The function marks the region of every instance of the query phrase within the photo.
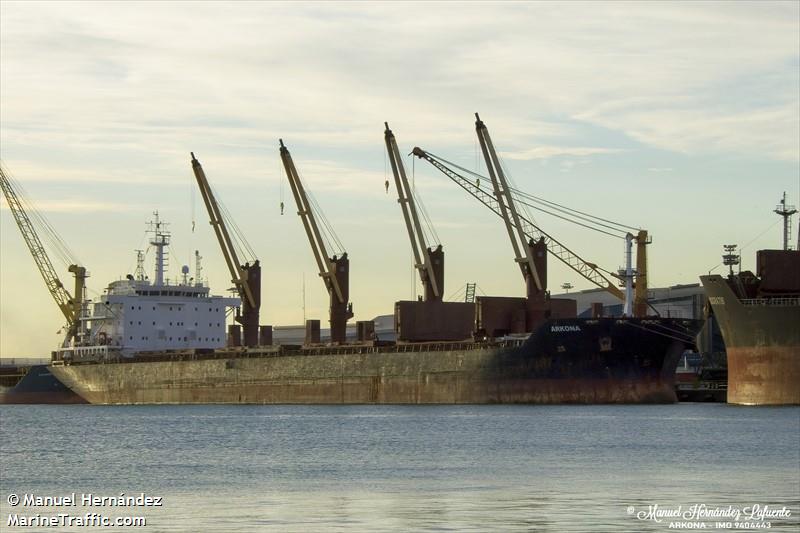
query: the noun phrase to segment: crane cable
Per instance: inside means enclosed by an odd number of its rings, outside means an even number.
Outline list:
[[[465,283],[444,300],[449,302],[458,301],[462,301],[465,299],[461,296],[465,295],[467,286]]]
[[[283,215],[285,206],[284,201],[284,181],[281,176],[284,174],[284,170],[279,162],[278,178],[279,182],[279,188],[280,214]]]
[[[325,214],[319,205],[314,194],[309,189],[306,185],[306,181],[297,170],[297,176],[301,186],[309,202],[309,208],[314,219],[320,222],[319,227],[321,231],[321,236],[329,253],[333,253],[339,255],[346,253],[346,250]]]
[[[321,221],[323,231],[322,236],[330,252],[346,253],[346,251],[338,236],[334,230],[332,225],[329,221],[320,207],[314,195],[306,188],[306,194],[308,198],[315,216]]]
[[[4,175],[7,177],[9,184],[16,193],[20,203],[37,231],[37,234],[41,235],[48,244],[52,252],[65,267],[74,264],[78,265],[82,264],[66,243],[51,224],[47,220],[28,195],[26,190],[19,181],[15,179],[11,172],[3,164],[2,168]]]
[[[638,232],[641,228],[637,228],[616,222],[593,215],[547,200],[525,192],[518,188],[511,177],[511,173],[508,170],[502,157],[498,153],[497,157],[510,182],[512,194],[516,197],[522,196],[532,200],[542,202],[554,208],[558,207],[575,217],[605,227],[609,227],[583,217],[587,217],[620,227],[626,229],[615,229],[624,233],[622,239],[629,230]],[[584,215],[582,217],[577,215]]]
[[[568,218],[557,214],[535,205],[526,202],[517,198],[517,202],[521,204],[563,220],[583,227],[615,238],[625,239],[625,235],[620,235],[611,233]],[[607,226],[603,224],[597,224],[601,226],[608,227],[613,230],[615,230],[615,228]]]
[[[257,257],[255,253],[234,219],[225,205],[222,200],[216,189],[209,183],[214,198],[220,210],[220,213],[227,228],[231,229],[232,243],[237,249],[236,251],[246,259],[250,261],[255,261]],[[236,265],[237,267],[242,265]]]
[[[514,195],[513,191],[518,190],[518,188],[512,175],[509,171],[505,164],[504,160],[497,153],[497,158],[504,173],[510,190],[509,191],[514,199],[517,199]],[[534,226],[539,226],[535,219],[531,214],[527,207],[527,204],[523,204],[522,211],[523,213]]]
[[[545,199],[525,192],[518,189],[512,189],[515,195],[546,204],[554,208],[560,208],[568,212],[576,213],[592,219],[596,219],[614,226],[628,230],[634,231],[638,231],[642,228],[638,228],[613,221],[572,208]],[[618,231],[623,231],[623,229],[619,229]]]
[[[412,184],[414,201],[418,207],[424,221],[423,231],[428,241],[428,246],[440,245],[441,241],[424,204],[421,196],[417,192],[415,182],[415,160],[410,153],[408,157],[412,157]]]
[[[521,191],[517,188],[511,186],[511,190],[518,202],[524,205],[562,219],[568,222],[617,238],[626,238],[623,236],[615,235],[599,229],[556,214],[534,205],[526,201],[520,200],[520,196],[540,201],[558,206],[562,212],[570,213],[570,216],[586,220],[588,216],[590,223],[606,227],[607,225],[592,221],[589,219],[595,219],[610,223],[624,228],[628,228],[638,231],[638,229],[633,227],[618,223],[561,205],[554,202],[548,201]],[[445,159],[430,152],[425,152],[430,156],[456,168],[475,177],[479,180],[482,179],[491,182],[489,178]],[[487,188],[482,185],[479,188],[483,193],[493,195]],[[528,220],[534,225],[536,225],[533,220]],[[579,213],[582,217],[572,213]]]

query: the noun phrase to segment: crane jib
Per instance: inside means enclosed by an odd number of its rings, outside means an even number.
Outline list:
[[[607,291],[619,299],[624,299],[624,295],[611,281],[598,271],[597,267],[585,261],[525,217],[521,215],[519,221],[522,230],[528,237],[537,240],[544,238],[547,245],[547,250],[555,257],[593,284]],[[474,181],[466,178],[448,166],[449,162],[416,146],[411,153],[428,162],[489,209],[502,218],[501,208],[495,197],[476,187]]]
[[[20,198],[5,170],[0,165],[0,185],[14,217],[16,223],[42,277],[48,290],[67,321],[67,334],[64,340],[65,344],[73,340],[77,334],[82,295],[86,276],[85,268],[74,264],[69,266],[69,271],[75,275],[75,298],[68,292],[59,278],[52,263]],[[41,213],[37,217],[42,218]]]

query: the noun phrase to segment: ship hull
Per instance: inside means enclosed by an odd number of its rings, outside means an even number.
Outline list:
[[[17,384],[0,392],[0,404],[85,404],[87,401],[60,382],[50,371],[46,365],[33,365]]]
[[[751,405],[800,405],[800,305],[790,298],[762,305],[747,305],[738,299],[722,276],[702,276],[701,279],[718,322],[726,347],[728,366],[728,403]]]
[[[140,360],[99,364],[70,364],[51,368],[60,379],[89,402],[97,404],[181,404],[204,403],[263,404],[478,404],[501,403],[675,403],[674,374],[678,359],[699,327],[695,321],[643,320],[572,320],[547,322],[524,343],[433,343],[400,345],[388,347],[361,346],[302,349],[279,348],[185,356],[161,356],[170,360]],[[676,336],[679,329],[686,337]]]
[[[796,346],[757,346],[743,347],[727,347],[729,381],[728,390],[728,402],[749,405],[800,405],[800,348]]]

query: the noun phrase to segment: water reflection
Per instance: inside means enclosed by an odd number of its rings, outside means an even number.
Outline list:
[[[725,405],[682,405],[666,406],[493,406],[427,407],[371,406],[166,406],[126,407],[61,406],[3,406],[0,412],[0,509],[4,522],[10,511],[4,497],[11,492],[57,495],[66,492],[91,492],[103,495],[144,492],[164,496],[165,507],[143,511],[148,520],[146,531],[316,531],[320,530],[395,531],[665,531],[665,524],[638,520],[627,510],[703,503],[710,506],[786,505],[792,509],[792,519],[772,522],[771,529],[796,531],[800,526],[800,408],[745,410]],[[129,509],[105,509],[114,515],[131,514]],[[28,508],[28,513],[53,511]]]

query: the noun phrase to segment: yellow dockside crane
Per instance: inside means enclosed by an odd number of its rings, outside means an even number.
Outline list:
[[[67,269],[75,276],[74,296],[66,289],[60,280],[28,214],[18,192],[12,183],[12,179],[5,169],[0,165],[0,186],[24,240],[36,264],[48,290],[66,319],[66,335],[63,342],[64,347],[80,341],[79,332],[81,305],[87,274],[85,267],[72,263]]]

